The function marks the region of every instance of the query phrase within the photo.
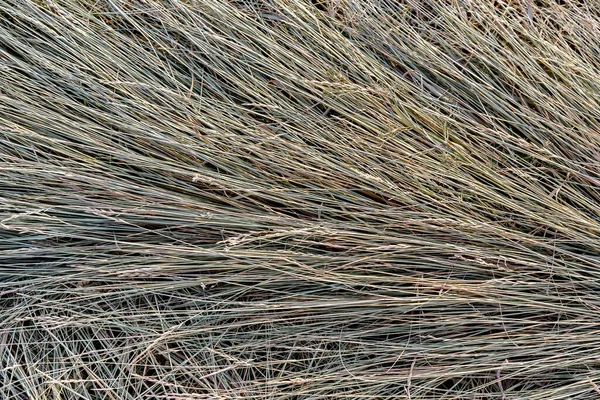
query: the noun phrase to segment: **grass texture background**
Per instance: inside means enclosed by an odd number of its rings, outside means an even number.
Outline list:
[[[600,398],[600,7],[599,1],[351,0],[293,1],[117,0],[0,0],[0,397],[4,399],[216,400],[235,399],[400,399],[547,400]]]

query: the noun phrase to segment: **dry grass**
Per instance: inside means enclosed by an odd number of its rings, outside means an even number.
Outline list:
[[[163,399],[167,400],[218,399],[435,399],[546,400],[599,398],[600,392],[600,9],[599,1],[351,0],[307,1],[93,0],[0,0],[0,397],[4,399]]]

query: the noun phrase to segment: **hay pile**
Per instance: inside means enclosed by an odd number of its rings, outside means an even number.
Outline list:
[[[1,0],[0,17],[0,397],[4,399],[163,399],[167,400],[218,399],[455,399],[526,400],[591,399],[600,397],[600,7],[599,1],[320,0],[209,1],[191,0]]]

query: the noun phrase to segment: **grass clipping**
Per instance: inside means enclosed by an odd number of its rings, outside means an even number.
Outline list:
[[[308,1],[84,0],[2,0],[0,8],[0,395],[4,399],[154,399],[177,400],[210,399],[463,399],[526,400],[591,399],[600,397],[600,11],[597,1],[353,0]]]

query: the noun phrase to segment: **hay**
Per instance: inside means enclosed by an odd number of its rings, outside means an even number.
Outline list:
[[[600,57],[600,5],[597,1],[347,0],[298,1],[96,0],[2,0],[0,8],[0,395],[4,399],[222,399],[462,399],[525,400],[592,399],[600,394]]]

